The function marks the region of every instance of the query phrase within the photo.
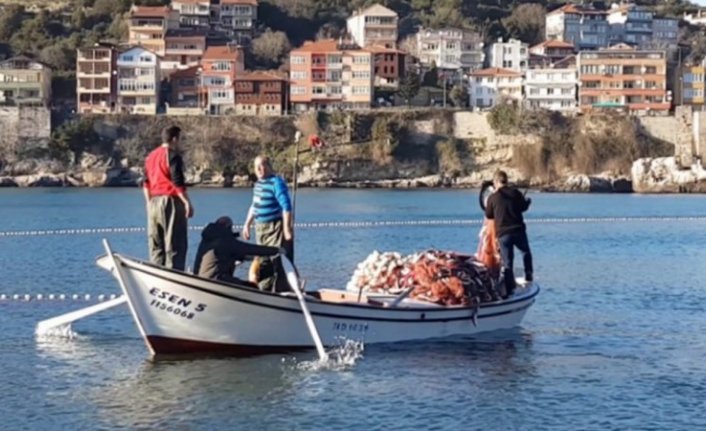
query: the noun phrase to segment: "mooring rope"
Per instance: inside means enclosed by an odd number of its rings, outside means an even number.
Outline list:
[[[303,229],[342,228],[402,227],[407,226],[441,226],[464,225],[482,225],[482,219],[431,219],[429,220],[404,220],[370,221],[341,221],[296,223],[294,228]],[[628,217],[577,217],[555,218],[530,218],[525,221],[530,224],[592,223],[661,222],[706,221],[706,216],[640,216]],[[75,228],[42,230],[0,231],[0,237],[20,237],[74,235],[112,234],[119,233],[146,233],[146,227],[105,227],[103,228]],[[189,226],[190,230],[202,230],[204,226]],[[235,225],[239,230],[242,226]]]

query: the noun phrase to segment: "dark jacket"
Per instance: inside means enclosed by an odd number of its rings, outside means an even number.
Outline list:
[[[243,261],[252,256],[274,256],[279,252],[278,248],[256,245],[238,240],[227,226],[216,223],[209,223],[202,232],[202,239],[197,252],[194,267],[194,273],[205,278],[224,280],[232,280],[235,267],[235,261]]]
[[[485,213],[487,218],[495,220],[496,234],[498,238],[510,233],[521,232],[525,231],[525,225],[522,213],[530,207],[531,200],[526,198],[522,193],[515,188],[506,186],[496,191],[489,197]]]

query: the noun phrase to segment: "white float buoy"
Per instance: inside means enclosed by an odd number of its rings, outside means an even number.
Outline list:
[[[73,294],[72,297],[73,300],[78,300],[79,296],[77,294]]]
[[[105,295],[104,294],[100,294],[99,296],[98,294],[98,301],[104,301],[105,297]]]
[[[24,300],[26,301],[30,301],[31,299],[31,295],[27,294],[24,295]]]
[[[18,294],[14,294],[12,298],[14,300],[19,300],[20,296]]]
[[[66,295],[64,294],[60,294],[59,296],[59,300],[64,300],[66,299]]]
[[[36,297],[37,300],[41,301],[43,299],[43,295],[41,294],[37,294]]]
[[[5,294],[0,294],[0,300],[6,300],[7,298]]]
[[[116,298],[116,295],[115,294],[111,294],[110,297],[111,300]]]
[[[87,301],[91,299],[91,298],[90,294],[85,294],[84,299]]]
[[[49,300],[53,300],[55,299],[55,295],[53,294],[49,294],[48,297]]]

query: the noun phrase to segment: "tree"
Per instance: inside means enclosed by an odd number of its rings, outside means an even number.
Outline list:
[[[508,17],[502,20],[503,25],[505,28],[508,36],[515,38],[532,45],[536,44],[544,40],[546,10],[541,4],[535,3],[523,3],[513,9],[512,14]]]
[[[450,90],[449,97],[455,107],[467,107],[468,103],[469,94],[468,89],[465,85],[461,84],[457,84]]]
[[[424,74],[423,79],[423,85],[430,87],[439,87],[439,72],[436,63],[432,62],[430,69]]]
[[[400,82],[398,93],[399,97],[405,100],[406,103],[409,107],[411,99],[418,95],[420,88],[420,79],[418,74],[407,71]]]
[[[291,49],[291,46],[286,34],[280,31],[273,31],[268,28],[265,33],[253,40],[252,45],[252,52],[259,61],[269,66],[280,65],[283,61]]]
[[[25,10],[23,6],[17,5],[7,5],[2,9],[2,13],[0,15],[0,41],[9,41],[13,34],[21,28],[25,19]]]

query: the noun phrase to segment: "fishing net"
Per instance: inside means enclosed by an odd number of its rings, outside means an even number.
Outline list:
[[[347,290],[368,293],[399,294],[412,287],[411,297],[445,305],[469,305],[499,300],[500,296],[496,290],[488,269],[474,257],[436,250],[428,250],[405,256],[392,252],[380,253],[375,251],[359,264],[347,286]]]

